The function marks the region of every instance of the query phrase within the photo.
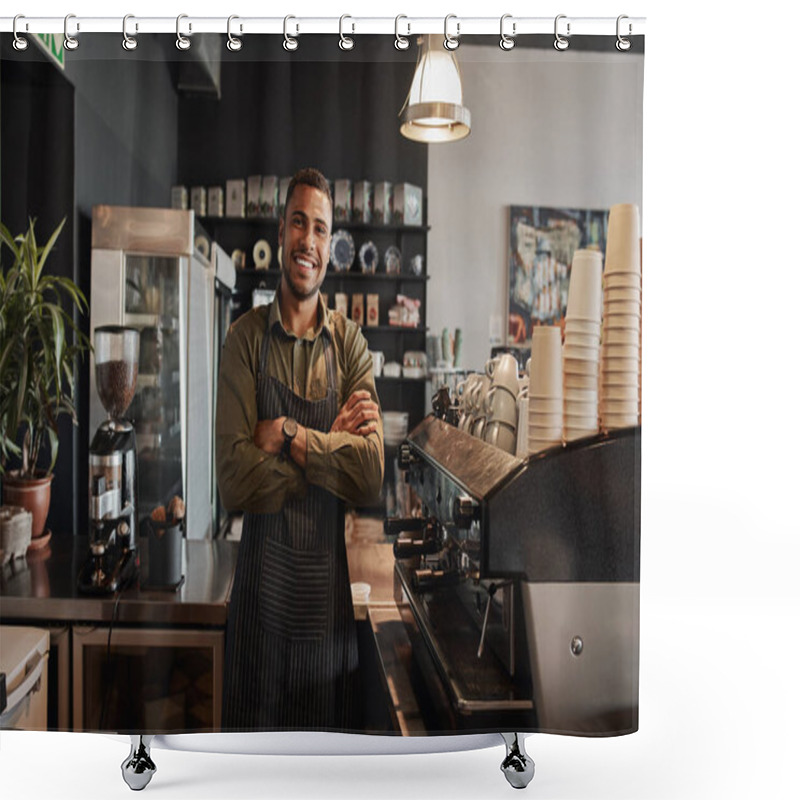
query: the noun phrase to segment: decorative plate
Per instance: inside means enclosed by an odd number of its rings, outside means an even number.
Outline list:
[[[269,244],[265,239],[261,239],[255,243],[253,250],[253,260],[257,269],[268,269],[270,265],[272,257],[272,252]]]
[[[384,255],[384,260],[386,272],[388,274],[396,274],[400,273],[402,264],[402,255],[400,250],[395,246],[389,246]]]
[[[347,230],[339,229],[333,233],[331,242],[330,253],[330,261],[336,271],[347,271],[352,265],[355,259],[355,247],[353,239],[351,235]]]
[[[359,262],[364,273],[375,273],[379,260],[379,254],[377,248],[373,242],[369,241],[362,245],[359,254]]]

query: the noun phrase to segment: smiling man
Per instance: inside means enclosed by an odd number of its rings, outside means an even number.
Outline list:
[[[291,180],[279,229],[282,258],[281,278],[274,303],[245,313],[229,330],[221,357],[216,422],[216,457],[220,496],[226,509],[245,511],[227,630],[223,709],[223,730],[352,730],[358,725],[357,646],[344,539],[343,502],[361,506],[377,499],[383,479],[383,433],[369,350],[358,325],[327,308],[319,294],[329,260],[333,208],[328,182],[318,170],[302,169]]]

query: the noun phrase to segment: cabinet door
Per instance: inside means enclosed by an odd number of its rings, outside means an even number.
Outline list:
[[[73,703],[75,731],[100,731],[168,733],[218,731],[221,724],[222,678],[224,651],[224,631],[114,628],[109,649],[109,628],[77,626],[73,630]]]

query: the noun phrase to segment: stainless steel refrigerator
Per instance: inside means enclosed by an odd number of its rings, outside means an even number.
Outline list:
[[[219,352],[230,311],[225,295],[236,275],[227,255],[212,244],[190,211],[100,205],[92,209],[91,334],[97,326],[113,324],[131,326],[140,330],[140,360],[136,394],[126,415],[134,422],[137,439],[140,513],[147,516],[158,505],[167,505],[176,494],[186,503],[186,534],[188,538],[209,538],[217,532],[219,519],[213,453],[213,422]],[[105,416],[95,388],[93,364],[91,366],[90,437]],[[217,264],[221,264],[223,281],[217,276]]]

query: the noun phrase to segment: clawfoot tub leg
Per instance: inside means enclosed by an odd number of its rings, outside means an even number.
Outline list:
[[[156,770],[156,766],[150,756],[150,745],[154,736],[148,735],[130,734],[131,750],[129,755],[121,765],[123,779],[132,790],[137,791],[144,789],[149,783]]]
[[[510,785],[515,789],[524,789],[534,777],[535,765],[533,761],[527,754],[524,747],[524,739],[516,733],[501,733],[505,742],[507,754],[501,765],[501,769]]]

